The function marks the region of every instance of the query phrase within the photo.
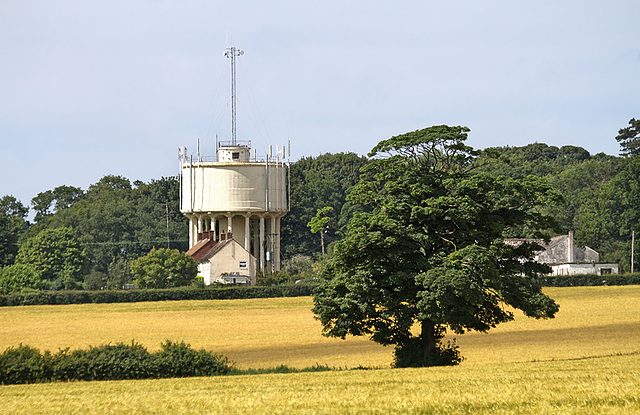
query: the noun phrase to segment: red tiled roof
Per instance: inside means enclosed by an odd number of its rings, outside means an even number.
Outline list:
[[[185,254],[192,256],[195,260],[199,262],[210,258],[222,249],[226,244],[231,242],[232,239],[223,240],[217,243],[213,240],[208,238],[199,241],[191,248]]]
[[[197,243],[186,252],[186,254],[192,256],[196,261],[200,261],[209,251],[213,247],[217,244],[214,240],[206,238],[197,242]]]

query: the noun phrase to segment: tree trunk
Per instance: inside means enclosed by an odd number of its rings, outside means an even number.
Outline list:
[[[426,362],[436,349],[437,343],[436,333],[435,332],[436,328],[434,323],[428,320],[422,320],[421,323],[421,342],[424,348],[424,355],[422,356]]]

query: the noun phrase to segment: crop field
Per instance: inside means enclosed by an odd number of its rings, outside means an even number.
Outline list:
[[[312,318],[310,298],[294,298],[52,306],[35,306],[0,308],[0,350],[23,343],[43,349],[78,348],[107,343],[136,341],[154,350],[166,339],[186,341],[196,348],[202,348],[226,355],[240,368],[285,365],[300,367],[322,364],[343,368],[369,367],[377,370],[348,370],[332,372],[137,381],[60,383],[17,386],[0,386],[0,413],[391,413],[640,413],[640,286],[609,287],[551,288],[545,290],[560,304],[560,312],[554,320],[535,320],[516,315],[515,321],[499,326],[487,334],[471,333],[456,337],[465,360],[458,368],[390,369],[392,349],[378,346],[364,338],[328,339],[320,335],[320,324]]]

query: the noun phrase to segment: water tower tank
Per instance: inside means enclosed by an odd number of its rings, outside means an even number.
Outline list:
[[[288,212],[288,164],[285,160],[285,148],[276,149],[275,154],[271,151],[263,158],[251,157],[250,142],[219,143],[216,161],[194,160],[182,153],[180,159],[180,209],[189,219],[189,248],[193,247],[205,234],[219,241],[230,235],[257,259],[260,268],[276,271],[280,269],[280,218]]]

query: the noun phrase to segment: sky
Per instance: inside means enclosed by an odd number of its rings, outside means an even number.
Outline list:
[[[230,60],[222,55],[232,45],[246,52],[237,59],[237,139],[250,140],[260,156],[266,154],[269,145],[291,145],[291,161],[324,153],[353,152],[364,155],[382,139],[434,125],[464,125],[472,129],[467,143],[474,147],[521,146],[536,142],[557,146],[577,145],[593,153],[618,154],[617,132],[640,114],[640,4],[637,0],[556,0],[416,1],[338,0],[309,1],[121,0],[99,1],[71,0],[0,0],[0,196],[13,195],[27,205],[36,194],[63,185],[87,188],[109,173],[144,182],[178,174],[178,147],[185,146],[194,154],[198,139],[202,155],[214,155],[216,137],[223,141],[231,139]]]

